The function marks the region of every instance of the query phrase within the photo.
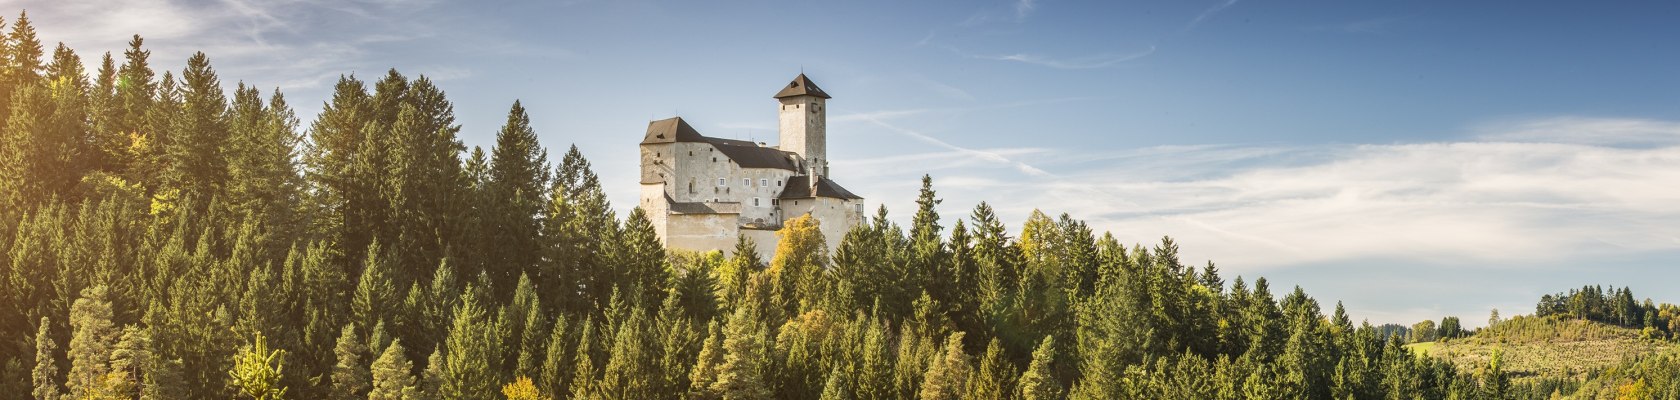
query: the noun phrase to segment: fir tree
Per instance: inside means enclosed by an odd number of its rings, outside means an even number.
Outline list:
[[[41,317],[38,331],[34,338],[36,349],[35,366],[32,373],[34,387],[33,394],[36,399],[56,399],[61,392],[58,380],[59,371],[56,359],[57,345],[53,340],[50,330],[50,320],[46,317]]]
[[[953,400],[962,398],[971,370],[967,355],[963,352],[962,345],[963,332],[955,332],[948,338],[942,352],[936,357],[924,376],[919,397],[924,400]]]
[[[417,399],[419,388],[412,373],[412,363],[408,360],[400,341],[396,341],[387,347],[381,356],[371,365],[371,390],[367,398],[371,400],[408,400]]]
[[[88,398],[104,384],[104,380],[110,371],[112,348],[120,338],[118,332],[111,321],[112,315],[111,304],[106,298],[107,289],[103,286],[97,286],[82,290],[82,298],[78,299],[71,308],[70,324],[72,328],[72,336],[68,351],[71,367],[66,383],[67,395],[76,398]]]
[[[361,354],[368,348],[362,341],[354,325],[346,325],[338,339],[334,352],[337,362],[333,368],[331,376],[332,398],[346,400],[366,397],[366,393],[370,385],[371,378],[369,370],[363,362]]]
[[[724,330],[722,345],[723,353],[723,361],[717,368],[716,379],[709,388],[721,399],[727,400],[744,399],[768,399],[772,394],[763,374],[765,370],[763,364],[766,355],[765,334],[753,307],[740,307],[729,320]]]
[[[500,322],[481,305],[477,287],[470,286],[460,295],[461,303],[454,314],[453,323],[443,347],[447,352],[444,358],[441,393],[443,397],[453,399],[487,399],[495,393],[502,379],[497,376],[501,374],[500,362],[503,358]]]
[[[488,222],[492,228],[489,236],[493,247],[487,251],[487,264],[497,269],[492,275],[502,285],[512,284],[515,278],[536,268],[541,245],[539,241],[540,213],[549,183],[546,149],[542,149],[525,110],[516,100],[510,109],[505,123],[496,136],[496,143],[491,152],[488,187],[492,214]]]
[[[1047,336],[1033,353],[1032,360],[1028,369],[1020,378],[1020,395],[1023,400],[1053,400],[1062,398],[1062,387],[1053,374],[1054,370],[1052,364],[1056,351],[1053,336]]]

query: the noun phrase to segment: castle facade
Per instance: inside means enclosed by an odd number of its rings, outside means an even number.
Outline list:
[[[864,220],[864,200],[831,180],[826,151],[826,101],[832,98],[802,73],[775,95],[779,116],[779,141],[776,147],[754,142],[703,136],[680,117],[651,121],[640,147],[641,171],[641,207],[645,210],[664,244],[670,248],[732,252],[738,235],[754,240],[761,258],[767,263],[777,246],[776,232],[786,220],[809,214],[818,221],[830,252],[837,247],[844,234]]]

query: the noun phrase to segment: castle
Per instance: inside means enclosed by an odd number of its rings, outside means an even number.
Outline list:
[[[732,252],[739,234],[754,241],[763,260],[767,261],[777,246],[776,232],[787,220],[808,214],[817,220],[831,252],[847,232],[864,221],[864,200],[830,179],[826,149],[826,101],[832,98],[802,73],[774,96],[779,105],[779,142],[777,147],[746,141],[703,136],[679,116],[650,122],[640,148],[642,189],[640,206],[646,211],[663,243],[670,248]]]

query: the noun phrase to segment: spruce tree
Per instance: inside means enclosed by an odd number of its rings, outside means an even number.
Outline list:
[[[492,248],[487,251],[487,265],[494,267],[493,278],[502,285],[511,285],[517,276],[536,270],[541,244],[539,240],[540,214],[549,186],[549,174],[546,151],[541,147],[536,134],[530,125],[530,119],[520,102],[515,101],[509,111],[505,123],[496,136],[496,143],[491,152],[488,187],[491,201],[490,236]]]
[[[199,52],[189,57],[186,68],[182,73],[182,113],[176,137],[166,144],[169,170],[167,178],[171,188],[179,190],[189,198],[202,200],[221,195],[227,182],[228,161],[225,157],[229,132],[226,118],[228,101],[205,53]]]
[[[1009,398],[1016,392],[1015,385],[1017,374],[1017,369],[1004,353],[999,339],[993,338],[989,342],[975,375],[969,380],[964,398],[976,400]]]
[[[470,286],[460,295],[461,303],[454,315],[453,322],[443,346],[446,353],[441,377],[442,381],[441,395],[445,398],[456,399],[490,399],[501,384],[502,336],[499,319],[481,305],[477,287]]]
[[[362,361],[362,353],[368,348],[362,341],[354,325],[346,325],[343,329],[334,351],[337,360],[331,374],[332,399],[350,400],[364,398],[369,388],[371,379],[369,369]]]
[[[1045,338],[1034,352],[1028,370],[1020,377],[1020,398],[1024,400],[1053,400],[1062,398],[1062,387],[1054,375],[1055,368],[1052,364],[1056,353],[1054,336],[1046,336]]]
[[[110,369],[110,364],[113,347],[119,339],[119,333],[111,322],[112,314],[111,304],[106,298],[106,288],[101,285],[82,290],[82,297],[71,306],[70,322],[72,334],[67,355],[72,365],[66,382],[67,395],[76,398],[88,398],[102,386]]]
[[[543,392],[554,398],[562,398],[566,392],[572,373],[571,369],[574,359],[571,355],[571,348],[570,343],[567,339],[569,326],[567,318],[561,314],[554,322],[545,343],[546,350],[537,384]]]
[[[400,341],[394,341],[371,366],[371,390],[367,398],[371,400],[412,400],[417,398],[419,389],[412,372],[413,366],[407,357]]]
[[[716,379],[709,388],[721,399],[729,400],[740,399],[768,399],[772,393],[763,374],[765,370],[766,350],[764,329],[758,318],[756,309],[750,306],[738,308],[734,315],[729,319],[724,331],[722,346],[723,352],[723,361],[717,368]]]
[[[925,400],[954,400],[959,399],[963,396],[971,371],[967,356],[963,351],[962,345],[963,332],[955,332],[947,340],[943,350],[934,360],[925,373],[919,398]]]
[[[35,366],[32,372],[34,389],[33,393],[36,399],[56,399],[61,392],[59,384],[59,372],[56,358],[57,346],[52,337],[50,330],[50,320],[46,317],[41,317],[38,331],[34,338],[36,349]]]

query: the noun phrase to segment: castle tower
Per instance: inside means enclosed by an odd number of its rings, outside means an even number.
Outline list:
[[[803,172],[814,177],[828,177],[826,150],[826,100],[832,98],[802,73],[774,96],[780,102],[779,119],[779,149],[797,154],[804,159]]]

